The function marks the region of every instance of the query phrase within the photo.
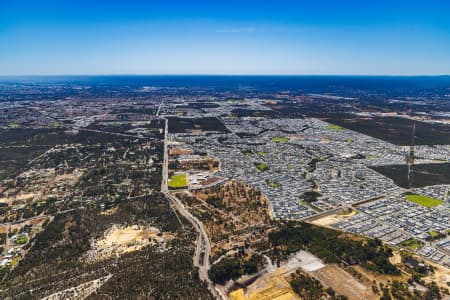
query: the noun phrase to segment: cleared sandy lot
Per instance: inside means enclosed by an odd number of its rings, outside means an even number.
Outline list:
[[[105,259],[114,256],[119,256],[125,253],[139,250],[148,245],[154,245],[156,244],[163,248],[165,247],[165,243],[172,238],[170,234],[162,233],[156,227],[144,227],[135,225],[135,226],[122,227],[115,225],[108,230],[104,234],[103,238],[91,242],[91,248],[86,255],[85,259],[89,261]]]
[[[355,211],[350,212],[352,213],[344,214],[334,214],[317,219],[311,222],[312,223],[319,226],[323,226],[328,227],[346,218],[356,215],[358,213]]]
[[[379,298],[373,292],[370,286],[367,286],[359,282],[347,272],[341,268],[335,265],[327,265],[327,266],[311,273],[314,276],[319,279],[324,286],[330,287],[334,290],[339,294],[345,295],[351,300],[358,300],[363,299],[370,300]]]

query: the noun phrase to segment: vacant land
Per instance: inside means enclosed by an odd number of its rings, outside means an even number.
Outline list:
[[[349,114],[338,114],[323,118],[326,121],[336,125],[368,135],[398,145],[411,145],[412,141],[412,130],[414,122],[415,124],[415,145],[432,145],[441,144],[445,145],[450,144],[450,126],[441,124],[433,124],[397,117],[360,117]]]
[[[161,233],[159,229],[151,226],[147,227],[136,226],[120,227],[122,226],[113,225],[109,230],[105,232],[102,238],[91,243],[91,248],[86,255],[87,261],[92,261],[109,258],[113,256],[121,255],[128,252],[138,251],[148,245],[155,244],[163,245],[165,241],[171,239],[169,234],[165,233]]]
[[[409,201],[429,208],[437,206],[443,204],[444,202],[440,200],[425,196],[414,194],[408,194],[410,195],[406,195],[406,199]]]
[[[183,174],[176,174],[172,176],[171,177],[168,182],[168,186],[171,188],[182,188],[187,186],[187,176],[184,172]]]
[[[408,165],[392,165],[371,167],[372,169],[393,180],[396,185],[406,188],[413,187],[422,187],[431,185],[450,184],[450,163],[444,163],[440,164],[425,164],[415,165],[412,174],[411,182],[408,181]]]
[[[212,131],[225,132],[229,132],[227,128],[224,125],[219,119],[215,117],[195,118],[184,118],[172,117],[168,118],[169,124],[169,133],[188,133],[194,131]]]
[[[327,265],[327,266],[318,270],[313,272],[312,274],[319,279],[321,283],[325,286],[330,287],[338,293],[347,296],[349,300],[370,299],[378,299],[378,296],[373,293],[371,286],[367,284],[363,284],[359,282],[347,272],[341,268],[335,265]]]
[[[351,212],[347,213],[341,213],[329,215],[315,220],[310,223],[312,223],[316,225],[323,226],[330,226],[347,218],[353,216],[357,214],[357,211],[353,210]]]
[[[450,272],[449,272],[447,267],[437,264],[431,261],[426,261],[426,265],[427,264],[433,267],[434,271],[434,272],[425,277],[424,276],[424,281],[428,283],[432,282],[436,282],[436,284],[442,288],[447,289],[448,289],[448,284],[450,281]]]
[[[237,108],[232,110],[232,115],[239,117],[260,117],[271,118],[275,118],[277,115],[274,111],[270,110],[254,110],[242,108]]]
[[[275,273],[276,274],[269,274],[265,275],[258,279],[244,290],[242,288],[234,291],[229,294],[231,300],[251,300],[264,299],[297,300],[302,299],[296,295],[283,275],[279,275]]]
[[[169,150],[169,155],[173,156],[178,155],[187,155],[192,154],[192,150],[188,149],[176,148],[172,149]]]

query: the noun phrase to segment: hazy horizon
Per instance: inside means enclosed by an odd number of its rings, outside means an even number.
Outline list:
[[[172,73],[168,74],[148,73],[131,73],[103,74],[99,73],[85,74],[81,73],[77,74],[31,74],[9,75],[0,74],[0,78],[41,77],[122,77],[130,77],[134,76],[139,77],[143,76],[154,77],[190,77],[188,76],[197,77],[262,77],[403,77],[407,78],[420,77],[450,77],[450,72],[447,74],[412,74],[408,75],[396,74],[338,74],[340,73],[332,74],[323,73],[325,74],[267,74],[263,73],[259,74],[228,74],[212,73],[214,74],[191,73]]]

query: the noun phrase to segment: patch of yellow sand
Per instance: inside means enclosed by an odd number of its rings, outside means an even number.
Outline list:
[[[353,210],[351,213],[345,214],[334,214],[326,216],[322,218],[317,219],[311,222],[312,223],[319,226],[330,226],[346,218],[353,216],[357,214],[357,212]]]
[[[91,242],[91,250],[88,251],[85,258],[88,261],[103,259],[114,256],[118,256],[125,253],[139,250],[148,245],[155,244],[163,245],[164,247],[166,241],[173,237],[167,233],[160,233],[159,229],[152,227],[144,227],[136,226],[121,227],[114,225],[107,231],[105,233],[102,239]]]
[[[402,260],[402,259],[401,255],[397,252],[395,251],[393,254],[393,256],[389,258],[389,260],[392,264],[396,265],[401,264]]]
[[[111,208],[104,211],[100,212],[101,215],[111,215],[115,214],[118,209],[117,207],[113,207],[115,208]]]
[[[156,237],[160,230],[150,227],[145,228],[141,228],[137,226],[130,226],[123,228],[118,228],[116,227],[109,231],[103,239],[97,242],[97,246],[100,248],[115,246],[124,246],[132,244],[137,244],[146,243],[149,239]]]
[[[274,276],[264,276],[260,278],[244,290],[242,288],[234,291],[229,294],[231,300],[299,300],[302,299],[298,297],[292,289],[289,284],[284,277],[285,276],[280,275],[279,276],[280,272],[275,272]]]

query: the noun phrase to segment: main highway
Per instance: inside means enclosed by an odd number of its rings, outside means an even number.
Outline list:
[[[176,210],[191,223],[199,235],[197,241],[196,249],[194,254],[193,261],[195,267],[198,267],[200,279],[206,282],[210,291],[215,297],[217,299],[229,299],[217,290],[214,284],[210,279],[208,273],[210,266],[209,258],[211,251],[211,247],[209,239],[205,229],[203,223],[190,213],[179,199],[174,195],[169,192],[168,187],[168,121],[165,117],[164,148],[164,153],[162,173],[161,191],[163,192]]]

